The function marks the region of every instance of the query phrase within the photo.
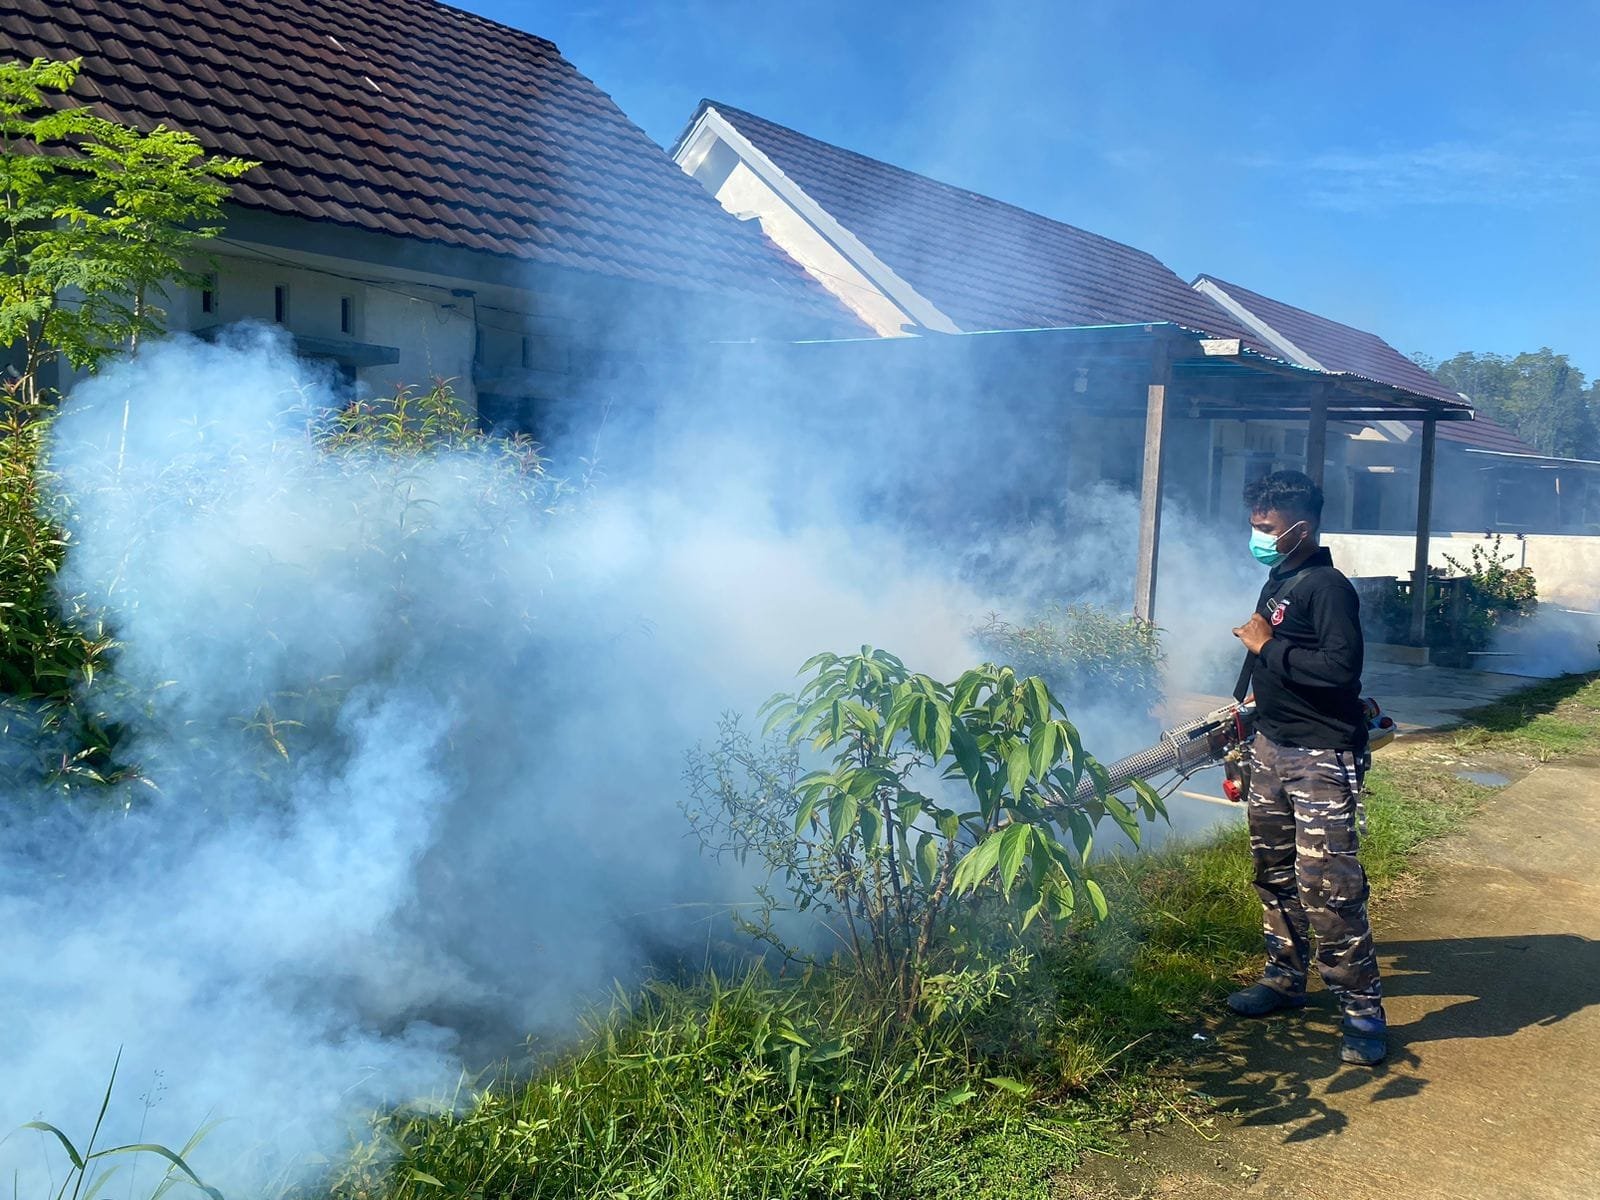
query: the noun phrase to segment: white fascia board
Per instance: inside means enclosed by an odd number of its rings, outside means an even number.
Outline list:
[[[1288,360],[1304,367],[1326,372],[1326,367],[1240,303],[1209,277],[1202,276],[1192,285],[1195,289],[1216,303],[1277,350]]]
[[[768,186],[844,256],[890,300],[923,328],[944,333],[962,333],[962,329],[886,264],[781,170],[778,166],[713,107],[708,107],[690,132],[685,135],[673,156],[683,170],[690,174],[710,149],[713,139],[722,141]]]

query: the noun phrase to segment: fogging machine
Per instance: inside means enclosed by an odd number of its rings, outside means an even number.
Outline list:
[[[1248,700],[1219,708],[1205,716],[1165,731],[1154,745],[1105,765],[1107,794],[1128,788],[1134,781],[1176,773],[1168,792],[1200,770],[1219,764],[1224,767],[1223,794],[1231,801],[1240,802],[1248,798],[1250,779],[1249,743],[1256,731],[1256,706]],[[1372,698],[1364,699],[1369,733],[1367,753],[1386,745],[1396,737],[1395,725]],[[1077,786],[1075,800],[1081,803],[1095,796],[1095,781],[1086,775]],[[1365,774],[1365,763],[1359,769]]]

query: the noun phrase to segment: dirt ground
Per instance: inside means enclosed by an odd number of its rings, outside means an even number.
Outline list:
[[[1600,757],[1542,765],[1495,796],[1464,832],[1440,845],[1426,888],[1387,909],[1376,925],[1391,1025],[1391,1059],[1376,1070],[1342,1065],[1337,1059],[1337,1018],[1327,993],[1318,993],[1305,1011],[1251,1022],[1217,1013],[1205,1031],[1215,1049],[1190,1069],[1187,1084],[1216,1103],[1216,1115],[1137,1136],[1125,1160],[1096,1158],[1064,1185],[1068,1200],[1273,1196],[1288,1200],[1583,1200],[1600,1196],[1600,868]]]

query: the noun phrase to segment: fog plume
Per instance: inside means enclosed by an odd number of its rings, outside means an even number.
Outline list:
[[[980,660],[969,635],[990,610],[1019,615],[1035,598],[1126,600],[1132,498],[1094,491],[1069,500],[1073,540],[1016,551],[1003,579],[962,575],[944,547],[829,505],[825,485],[779,503],[759,465],[784,446],[663,445],[659,471],[562,490],[521,473],[518,462],[479,444],[417,458],[333,463],[306,434],[305,416],[331,399],[279,336],[259,330],[215,346],[174,338],[82,385],[64,405],[51,452],[77,535],[61,587],[104,608],[121,642],[108,716],[123,727],[122,757],[144,764],[150,781],[125,783],[111,816],[28,794],[6,795],[0,819],[1,1126],[44,1117],[85,1133],[120,1047],[123,1065],[106,1139],[182,1143],[210,1118],[224,1119],[196,1157],[209,1182],[250,1187],[312,1154],[337,1155],[349,1121],[382,1102],[443,1093],[525,1032],[560,1037],[579,1005],[649,965],[704,961],[730,938],[727,903],[750,895],[734,867],[700,860],[678,809],[684,750],[712,734],[722,711],[750,712],[815,651],[878,644],[945,678]],[[1182,576],[1210,578],[1219,623],[1250,602],[1250,587],[1210,534],[1172,514],[1163,613],[1184,642],[1210,650],[1180,660],[1197,681],[1234,651]],[[0,1158],[38,1178],[42,1146],[28,1136],[0,1147]],[[676,471],[688,462],[725,464],[690,481]],[[1090,749],[1119,754],[1113,722]]]

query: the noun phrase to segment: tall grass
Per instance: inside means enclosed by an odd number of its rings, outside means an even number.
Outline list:
[[[378,1117],[373,1137],[325,1186],[330,1195],[353,1198],[462,1196],[684,1198],[914,1197],[957,1194],[963,1156],[1015,1155],[1036,1167],[1003,1190],[964,1194],[1043,1198],[1049,1174],[1096,1140],[1093,1127],[1071,1103],[1056,1104],[1036,1085],[1002,1075],[978,1055],[964,1026],[953,1022],[908,1031],[872,1012],[842,979],[817,976],[782,984],[756,971],[730,981],[711,977],[690,986],[655,984],[594,1019],[580,1049],[540,1065],[530,1079],[501,1078],[479,1092],[455,1099],[460,1109],[445,1116],[398,1110]]]

